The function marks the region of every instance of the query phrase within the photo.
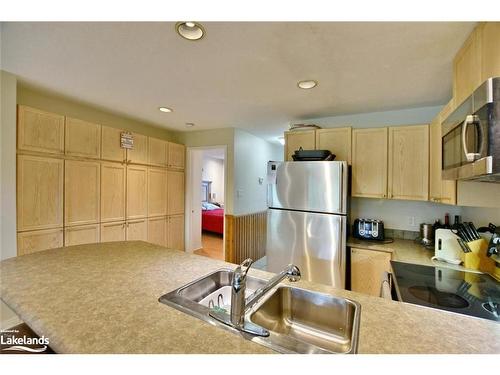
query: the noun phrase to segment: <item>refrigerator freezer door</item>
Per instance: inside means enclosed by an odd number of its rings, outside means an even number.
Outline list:
[[[299,267],[303,279],[344,289],[345,285],[346,250],[346,216],[338,215],[269,209],[268,218],[266,251],[267,261],[267,270],[271,272],[279,272],[287,265],[291,263]]]
[[[340,214],[346,214],[347,194],[347,163],[343,161],[318,161],[314,162],[268,162],[268,207],[313,212],[320,212]]]

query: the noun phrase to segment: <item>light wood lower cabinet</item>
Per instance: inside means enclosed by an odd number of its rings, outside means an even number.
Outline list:
[[[388,198],[392,199],[413,200],[428,200],[429,182],[429,129],[428,125],[413,125],[411,126],[401,126],[389,128],[388,182]]]
[[[354,129],[352,132],[352,191],[351,195],[355,197],[380,198],[386,198],[387,194],[387,166],[388,144],[388,132],[387,128],[370,128],[368,129]]]
[[[65,154],[67,155],[98,159],[101,155],[101,127],[100,125],[72,118],[66,117],[65,124]]]
[[[100,220],[100,162],[95,161],[87,161],[65,160],[65,182],[64,199],[65,205],[64,226],[71,226],[87,224],[98,224]]]
[[[391,254],[389,253],[371,250],[355,248],[351,248],[351,290],[357,292],[375,296],[380,296],[381,285],[384,272],[390,272],[390,266]]]
[[[17,146],[19,150],[31,151],[58,154],[64,154],[64,116],[48,112],[22,105],[18,105],[18,142]]]
[[[167,219],[167,247],[173,249],[184,250],[184,241],[185,243],[184,234],[184,215],[177,215],[173,216],[169,216]]]
[[[183,214],[185,205],[184,196],[184,172],[168,171],[167,174],[167,211],[168,215],[172,215]]]
[[[32,253],[48,249],[63,247],[63,228],[56,228],[58,229],[39,230],[35,231],[21,232],[17,233],[17,254],[18,256]]]
[[[284,148],[285,156],[284,154],[285,161],[291,161],[293,160],[292,156],[296,150],[298,150],[301,148],[305,150],[312,150],[316,149],[316,135],[315,130],[305,130],[301,131],[289,131],[284,133],[285,141],[285,150]]]
[[[127,222],[126,227],[126,241],[134,240],[138,240],[147,241],[148,239],[147,223],[147,219],[143,219],[139,220],[131,220]]]
[[[100,242],[100,227],[98,223],[94,225],[87,225],[71,227],[65,227],[64,232],[64,246],[69,246]]]
[[[126,166],[120,163],[106,162],[101,162],[101,222],[120,221],[125,220],[126,210]]]
[[[60,159],[23,155],[19,155],[17,159],[17,230],[21,231],[54,228],[63,226],[63,191],[64,161]]]
[[[155,218],[148,218],[148,242],[159,245],[163,246],[167,246],[167,217],[157,217]]]
[[[148,187],[147,183],[148,177],[148,168],[144,166],[129,165],[127,168],[127,211],[126,215],[128,219],[146,218],[148,211]]]
[[[159,216],[165,216],[167,212],[167,172],[165,169],[157,168],[153,168],[149,167],[148,170],[148,217]]]
[[[124,241],[126,240],[126,224],[125,220],[120,222],[116,222],[102,223],[100,226],[100,232],[101,242]]]

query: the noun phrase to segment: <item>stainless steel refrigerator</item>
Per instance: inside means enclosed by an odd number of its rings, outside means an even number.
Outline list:
[[[339,288],[345,288],[347,207],[347,163],[343,161],[283,162],[268,162],[268,194],[267,231],[266,242],[267,270],[273,272],[280,272],[286,264],[293,263],[300,268],[303,279],[333,286]]]

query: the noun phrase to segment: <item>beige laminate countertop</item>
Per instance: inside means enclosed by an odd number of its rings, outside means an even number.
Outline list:
[[[211,325],[158,302],[160,296],[196,278],[223,267],[235,267],[231,264],[138,241],[83,245],[50,250],[0,261],[1,282],[0,297],[38,334],[48,337],[52,348],[59,353],[274,353],[269,349],[247,340],[238,335]],[[413,305],[381,299],[304,281],[299,281],[293,285],[355,300],[361,304],[359,353],[500,353],[500,323]],[[272,274],[262,271],[250,270],[251,275],[268,279]]]

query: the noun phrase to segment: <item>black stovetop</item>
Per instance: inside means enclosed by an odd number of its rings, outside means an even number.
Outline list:
[[[401,301],[473,316],[496,321],[500,321],[500,283],[489,275],[471,272],[459,271],[444,267],[427,266],[391,261],[396,291]]]

